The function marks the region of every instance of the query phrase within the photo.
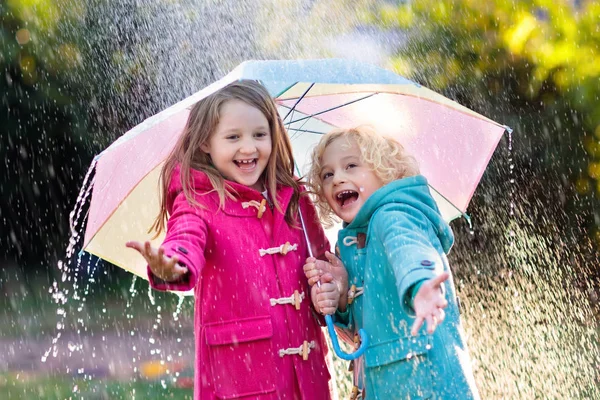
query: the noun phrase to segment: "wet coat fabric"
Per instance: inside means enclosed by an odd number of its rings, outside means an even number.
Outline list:
[[[170,215],[163,247],[168,256],[177,255],[181,263],[188,267],[189,272],[180,282],[162,282],[147,269],[152,287],[161,290],[195,290],[195,378],[194,399],[330,399],[328,383],[330,377],[325,360],[326,346],[322,332],[312,309],[308,285],[302,267],[309,254],[302,230],[289,227],[282,213],[266,205],[262,216],[258,219],[258,207],[250,205],[260,203],[264,197],[257,191],[234,182],[226,181],[237,192],[235,200],[227,199],[224,208],[219,211],[219,200],[206,175],[200,171],[192,170],[193,187],[198,194],[195,198],[204,208],[193,207],[187,202],[181,187],[179,169],[175,169],[168,193],[168,210]],[[304,195],[300,203],[315,256],[320,256],[330,248],[320,224],[316,223],[316,212]],[[292,193],[292,188],[280,187],[277,195],[283,210],[287,209]],[[300,300],[298,310],[294,304],[279,304],[294,296],[296,290]],[[292,248],[285,254],[277,252],[287,241]],[[306,359],[295,353],[298,349],[308,351]]]
[[[472,373],[460,323],[459,309],[452,277],[443,284],[448,305],[445,320],[437,328],[433,335],[428,335],[424,326],[417,337],[409,335],[414,319],[412,300],[414,285],[434,277],[443,271],[450,271],[446,255],[454,242],[453,233],[440,214],[423,175],[394,181],[373,193],[350,224],[346,225],[338,234],[338,245],[341,258],[349,273],[349,282],[364,290],[363,294],[355,298],[345,315],[338,314],[336,318],[340,325],[354,331],[364,327],[369,339],[369,345],[359,363],[366,390],[366,399],[448,399],[465,400],[479,398]]]

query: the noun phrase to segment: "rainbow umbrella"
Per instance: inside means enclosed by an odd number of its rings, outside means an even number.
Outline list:
[[[295,159],[302,174],[306,172],[310,151],[322,134],[336,127],[351,127],[368,124],[381,133],[396,137],[418,161],[423,175],[427,177],[438,205],[445,219],[449,221],[463,214],[502,135],[508,128],[474,112],[445,97],[401,76],[369,64],[344,59],[324,59],[320,60],[270,61],[248,61],[241,64],[222,79],[134,127],[96,157],[94,183],[85,233],[83,249],[146,279],[146,262],[135,251],[127,250],[124,245],[127,240],[149,241],[152,235],[147,232],[159,210],[158,184],[160,169],[186,123],[190,108],[196,102],[235,80],[244,79],[259,80],[276,100],[292,141]],[[158,246],[163,237],[151,241]]]

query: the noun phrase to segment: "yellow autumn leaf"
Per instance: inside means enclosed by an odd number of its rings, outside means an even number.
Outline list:
[[[588,175],[592,178],[598,180],[600,180],[600,162],[590,162],[588,166]]]
[[[54,1],[50,0],[7,0],[7,6],[18,18],[32,24],[40,29],[47,31],[54,31],[60,17],[60,9]]]
[[[523,53],[525,46],[531,35],[535,30],[540,28],[538,21],[534,16],[526,12],[522,12],[516,16],[514,25],[505,31],[503,35],[503,40],[506,46],[512,53],[520,55]]]
[[[582,195],[588,193],[591,189],[591,187],[589,179],[585,177],[579,177],[575,183],[575,189],[577,193]]]

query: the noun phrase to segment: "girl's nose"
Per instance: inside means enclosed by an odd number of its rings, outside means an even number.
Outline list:
[[[244,154],[251,154],[255,153],[257,149],[256,145],[253,140],[247,140],[242,143],[241,149],[240,147],[240,152]]]

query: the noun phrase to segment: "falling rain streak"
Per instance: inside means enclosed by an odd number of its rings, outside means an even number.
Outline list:
[[[0,137],[6,179],[0,182],[0,243],[29,268],[42,263],[41,274],[11,276],[13,269],[1,276],[7,311],[6,333],[1,334],[7,376],[0,375],[0,392],[44,398],[60,392],[63,398],[149,398],[143,381],[155,382],[150,394],[165,393],[189,396],[190,369],[194,340],[191,329],[193,298],[151,292],[146,281],[125,275],[89,254],[80,252],[93,184],[94,156],[131,127],[209,84],[244,60],[272,58],[367,57],[387,68],[391,53],[415,50],[415,40],[396,28],[393,32],[370,25],[354,11],[360,7],[403,2],[183,0],[179,1],[99,0],[84,2],[62,0],[53,2],[21,2],[39,4],[20,12],[15,7],[3,19],[2,54],[1,58],[2,104],[8,135]],[[472,230],[463,218],[452,223],[457,239],[450,256],[473,367],[482,398],[599,398],[598,253],[585,231],[594,214],[568,212],[569,199],[582,198],[563,183],[577,170],[554,153],[544,140],[561,143],[569,119],[580,130],[576,114],[558,114],[550,121],[525,123],[521,120],[542,111],[538,108],[522,108],[514,120],[504,122],[512,126],[483,177],[468,211],[474,222]],[[427,39],[426,47],[437,49],[437,58],[397,58],[393,68],[412,71],[409,77],[433,88],[461,66],[441,64],[452,44],[446,36],[441,43]],[[334,360],[340,397],[346,399],[351,388],[346,363]],[[39,304],[51,302],[51,312],[41,306],[28,316],[23,304],[43,291]],[[502,75],[488,85],[490,93],[500,86],[506,93],[517,83]],[[486,105],[500,116],[513,111],[503,98]],[[50,279],[36,286],[31,282],[41,275]],[[474,97],[471,104],[485,110],[487,106]],[[486,57],[495,63],[495,50],[488,50]],[[450,87],[458,99],[467,92]],[[441,78],[426,80],[435,68]],[[543,151],[531,151],[536,140]]]

